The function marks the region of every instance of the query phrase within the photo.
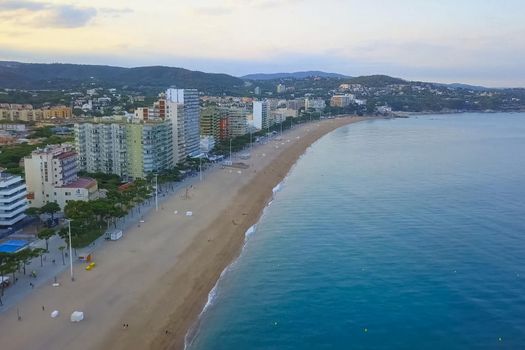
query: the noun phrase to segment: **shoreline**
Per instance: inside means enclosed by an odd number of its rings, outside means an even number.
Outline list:
[[[226,265],[221,264],[222,268],[217,267],[215,271],[219,271],[218,276],[211,281],[211,287],[205,295],[205,300],[197,304],[202,305],[196,309],[200,310],[196,316],[191,317],[184,323],[186,327],[182,327],[182,333],[176,333],[173,339],[168,342],[164,342],[164,338],[159,336],[153,343],[151,348],[156,349],[186,349],[197,334],[202,315],[206,312],[206,308],[209,301],[209,297],[213,290],[217,288],[221,278],[228,270],[240,257],[247,241],[247,232],[256,227],[264,213],[265,209],[270,205],[274,197],[275,190],[279,191],[282,185],[289,173],[305,152],[321,138],[327,134],[343,126],[360,121],[373,119],[372,118],[350,117],[346,116],[342,118],[331,119],[334,121],[345,121],[336,126],[322,132],[313,139],[308,142],[299,153],[295,153],[291,160],[287,161],[285,167],[280,169],[279,173],[276,177],[272,178],[272,184],[265,189],[267,192],[263,201],[261,201],[255,210],[256,212],[252,219],[242,225],[240,229],[236,231],[237,238],[242,238],[231,251],[231,255],[227,257],[225,261]],[[245,187],[250,187],[259,182],[257,178],[253,178],[250,184],[245,185]],[[186,343],[188,335],[190,338],[190,343]],[[257,176],[266,176],[265,172]],[[271,168],[272,164],[266,167]],[[245,190],[244,186],[241,190]],[[242,232],[242,235],[238,234]]]
[[[105,245],[96,254],[97,267],[89,272],[83,271],[83,265],[75,266],[76,282],[70,282],[65,272],[60,277],[60,289],[45,285],[27,297],[21,307],[23,322],[17,321],[15,310],[10,310],[0,316],[0,335],[6,350],[23,348],[40,349],[74,347],[78,349],[183,349],[186,335],[199,321],[210,292],[222,274],[241,254],[248,229],[258,222],[264,209],[273,197],[273,189],[284,180],[292,167],[310,146],[327,133],[348,124],[377,118],[348,116],[314,123],[300,124],[266,144],[253,147],[248,169],[212,168],[201,182],[195,180],[189,198],[184,196],[183,187],[164,200],[157,213],[153,210],[145,215],[145,224],[130,227],[122,240]],[[67,319],[73,310],[85,311],[86,319],[79,324],[73,324]],[[61,317],[51,320],[47,311],[42,313],[44,304],[47,310],[60,309]],[[184,215],[185,211],[193,211],[191,218]],[[129,324],[129,329],[123,329],[123,323]]]

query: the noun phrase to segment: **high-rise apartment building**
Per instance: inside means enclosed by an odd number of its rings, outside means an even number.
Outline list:
[[[174,150],[174,158],[177,162],[182,161],[186,156],[194,157],[200,154],[200,149],[199,145],[200,141],[199,131],[200,127],[200,112],[198,91],[195,89],[175,89],[171,88],[166,90],[165,96],[166,100],[167,118],[171,119],[177,131],[173,136],[177,146]]]
[[[0,229],[7,229],[20,222],[25,218],[25,211],[28,207],[26,198],[27,194],[26,186],[21,176],[12,175],[4,172],[0,168]]]
[[[234,137],[246,135],[248,131],[248,126],[247,117],[249,113],[248,110],[242,107],[230,107],[225,110],[225,112],[228,118],[229,128],[229,133],[230,137]]]
[[[131,123],[126,125],[127,164],[127,173],[130,178],[143,178],[149,173],[156,173],[165,170],[171,169],[175,164],[173,157],[172,128],[172,122],[169,120],[151,120],[146,123]]]
[[[219,134],[221,111],[217,106],[208,106],[201,109],[200,128],[200,135],[205,136],[212,136],[217,139],[218,139]]]
[[[80,169],[91,173],[95,173],[99,172],[107,174],[115,174],[123,177],[127,177],[127,162],[126,125],[122,123],[80,123],[75,125],[75,130],[76,150],[79,155],[79,163]]]
[[[253,101],[253,125],[257,130],[265,129],[269,127],[269,106],[267,101]]]
[[[80,156],[79,160],[80,169],[92,173],[99,172],[118,175],[124,178],[143,178],[149,173],[153,173],[172,168],[175,164],[173,157],[173,129],[171,119],[163,120],[158,118],[132,122],[118,121],[99,123],[80,123],[75,125],[75,139],[76,149]]]

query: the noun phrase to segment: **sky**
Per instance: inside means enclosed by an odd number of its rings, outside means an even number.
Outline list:
[[[262,0],[0,0],[0,60],[12,60],[25,62],[103,64],[129,67],[151,65],[163,65],[240,76],[244,74],[320,70],[353,76],[383,74],[414,80],[450,83],[457,82],[496,87],[525,87],[525,0]]]

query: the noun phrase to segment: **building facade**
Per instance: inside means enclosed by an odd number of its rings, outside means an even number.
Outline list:
[[[156,119],[141,120],[130,123],[126,121],[97,123],[93,122],[87,123],[79,123],[75,125],[75,148],[79,155],[79,164],[80,170],[95,173],[115,174],[124,178],[143,178],[148,174],[170,169],[175,165],[173,157],[173,129],[171,120]]]
[[[330,106],[335,107],[343,108],[348,106],[353,103],[354,99],[354,96],[349,94],[344,94],[346,95],[336,95],[332,96],[330,102]]]
[[[171,88],[166,90],[165,95],[166,99],[167,117],[171,119],[176,130],[177,148],[174,153],[174,160],[181,161],[187,157],[194,157],[200,155],[200,116],[199,95],[197,89],[175,89]]]
[[[326,102],[322,99],[316,98],[306,98],[305,101],[305,108],[306,110],[311,109],[313,109],[317,111],[323,110],[326,106]]]
[[[247,109],[240,107],[229,107],[225,112],[228,118],[229,136],[232,137],[242,136],[248,133],[248,122],[247,117],[249,113]]]
[[[0,104],[0,120],[19,121],[29,122],[48,119],[68,119],[72,117],[72,110],[70,107],[60,106],[48,107],[40,109],[34,109],[32,105],[28,104]]]
[[[28,207],[26,198],[27,194],[26,186],[21,176],[17,176],[6,173],[0,170],[0,229],[4,229],[9,228],[23,220],[25,217],[25,211]]]
[[[253,101],[253,125],[256,129],[260,130],[265,129],[269,127],[269,106],[267,101]]]
[[[126,156],[127,158],[126,131],[125,124],[119,123],[77,123],[75,126],[75,140],[76,150],[79,156],[79,166],[81,170],[91,173],[95,173],[99,172],[107,174],[115,174],[122,177],[127,177]]]
[[[30,207],[41,207],[47,203],[52,202],[58,203],[62,210],[68,201],[73,200],[81,200],[86,201],[98,198],[98,187],[96,181],[90,178],[78,178],[78,154],[70,147],[54,145],[33,151],[31,155],[24,158],[25,175],[28,194],[27,196]]]

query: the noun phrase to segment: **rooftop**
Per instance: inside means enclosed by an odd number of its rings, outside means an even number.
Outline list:
[[[76,180],[66,185],[58,187],[61,188],[81,188],[88,189],[92,187],[97,184],[96,180],[92,178],[83,178],[81,177]]]
[[[0,168],[0,181],[6,181],[20,176],[17,175],[13,175],[5,172],[4,173],[2,168]]]

